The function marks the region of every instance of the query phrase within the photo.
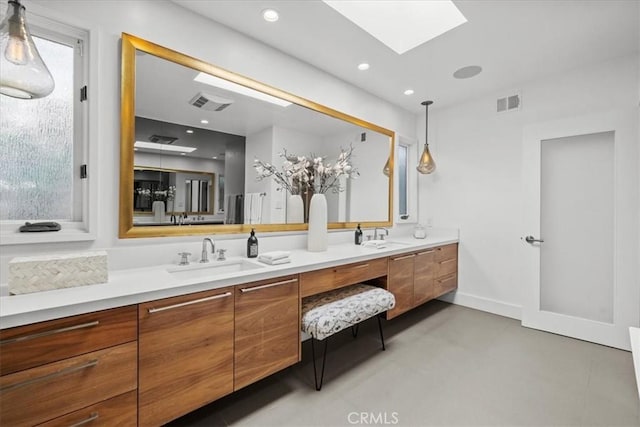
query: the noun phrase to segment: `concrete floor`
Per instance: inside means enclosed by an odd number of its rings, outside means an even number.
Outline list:
[[[171,426],[338,426],[371,425],[426,426],[558,426],[640,426],[640,402],[636,387],[631,353],[561,336],[521,327],[518,321],[438,301],[434,301],[384,324],[387,349],[381,353],[376,322],[370,319],[361,326],[358,338],[354,340],[348,330],[331,338],[323,389],[317,393],[313,386],[313,373],[308,342],[303,345],[303,362],[176,420]]]

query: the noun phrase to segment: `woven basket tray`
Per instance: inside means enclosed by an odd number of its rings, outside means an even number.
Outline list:
[[[9,263],[9,278],[8,285],[10,294],[22,294],[108,282],[107,252],[103,251],[90,252],[60,255],[51,255],[32,257],[19,257],[12,259]]]

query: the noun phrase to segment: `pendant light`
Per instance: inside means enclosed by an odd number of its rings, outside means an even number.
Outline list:
[[[27,27],[25,15],[25,7],[21,5],[20,0],[10,0],[5,18],[0,25],[0,93],[16,98],[27,99],[33,99],[45,97],[53,91],[55,84],[52,76],[39,54]]]
[[[417,171],[422,174],[429,174],[435,171],[436,165],[434,160],[429,150],[428,143],[428,109],[429,105],[433,104],[433,101],[425,101],[420,104],[425,105],[426,109],[425,142],[424,149],[417,167]]]

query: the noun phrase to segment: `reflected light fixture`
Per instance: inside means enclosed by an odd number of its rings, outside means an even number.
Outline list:
[[[389,156],[383,168],[383,174],[388,177],[390,176],[390,158]]]
[[[171,144],[163,144],[144,141],[135,141],[134,147],[146,149],[163,151],[178,152],[189,153],[195,151],[196,149],[195,147],[191,147],[175,145]]]
[[[425,101],[420,104],[425,105],[426,109],[425,139],[425,143],[423,152],[420,158],[420,161],[417,167],[417,171],[422,174],[429,174],[435,171],[436,165],[434,160],[429,150],[428,143],[428,111],[429,105],[433,104],[433,101]]]
[[[5,18],[0,25],[0,93],[16,98],[25,99],[34,99],[46,97],[54,90],[55,84],[52,76],[40,55],[28,30],[25,15],[25,7],[17,0],[10,0]]]

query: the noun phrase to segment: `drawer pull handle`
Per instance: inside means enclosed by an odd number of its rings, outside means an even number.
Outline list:
[[[189,301],[158,308],[149,308],[147,313],[151,314],[164,311],[191,305],[209,301],[228,297],[232,295],[231,291],[221,294]]]
[[[338,268],[334,269],[334,272],[343,271],[345,270],[356,269],[366,268],[370,266],[369,265],[367,262],[367,264],[363,264],[351,267]]]
[[[8,385],[4,387],[0,388],[0,392],[6,392],[11,390],[29,385],[43,381],[48,380],[69,374],[86,369],[95,366],[99,363],[97,359],[93,359],[83,364],[62,369],[56,372],[38,377],[26,380],[15,384]]]
[[[434,252],[436,250],[430,249],[432,250],[428,250],[423,252],[418,253],[417,255],[424,255],[429,254]]]
[[[297,282],[297,279],[293,278],[295,279],[291,279],[283,281],[267,284],[248,288],[240,288],[241,293],[245,293],[255,291],[267,288],[279,286],[286,284]]]
[[[78,427],[89,423],[99,418],[99,414],[97,413],[91,413],[89,417],[83,420],[73,424],[68,427]]]
[[[441,283],[442,283],[455,277],[457,273],[454,273],[439,279],[436,280]]]
[[[394,261],[396,261],[411,258],[415,257],[415,254],[411,254],[409,255],[403,256],[391,259]]]
[[[52,335],[71,331],[86,328],[97,326],[99,325],[99,321],[96,320],[91,322],[65,327],[28,335],[8,339],[0,341],[0,345],[4,345],[16,342],[20,342]]]

